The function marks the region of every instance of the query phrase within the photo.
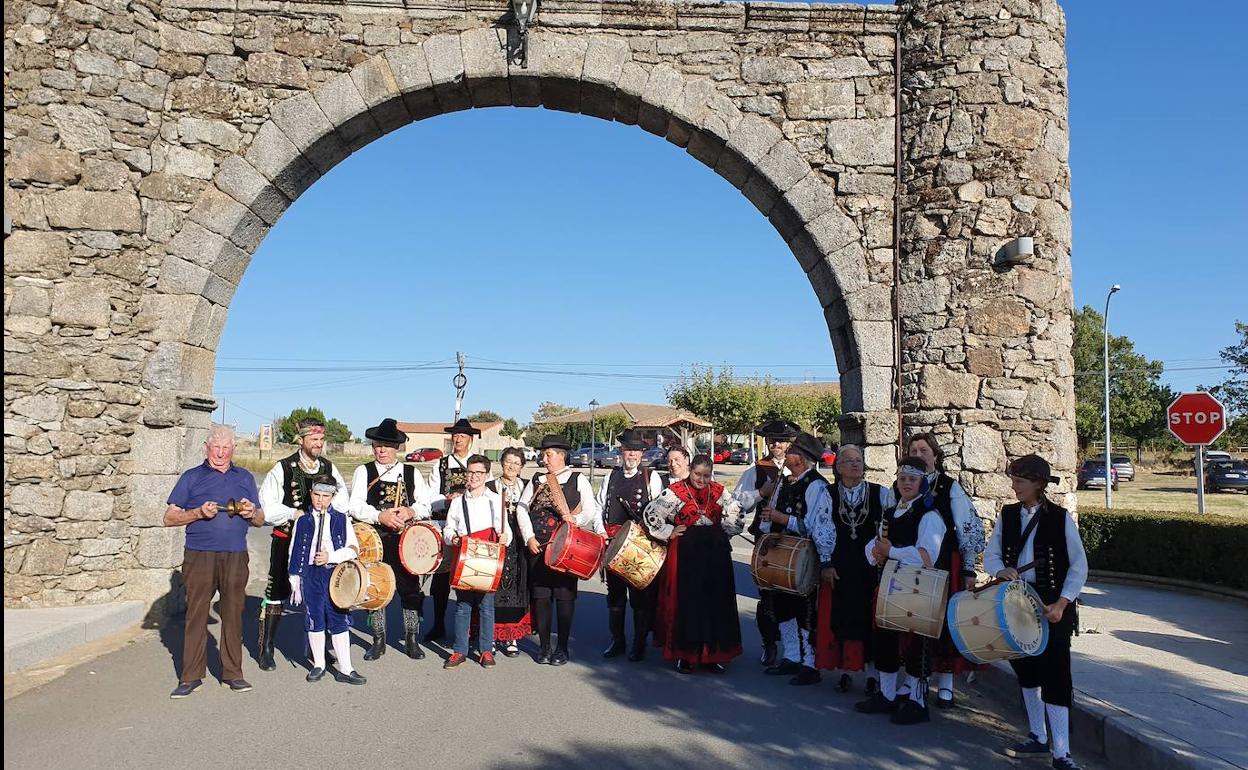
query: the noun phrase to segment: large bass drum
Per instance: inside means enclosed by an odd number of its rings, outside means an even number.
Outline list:
[[[424,575],[448,571],[454,559],[453,547],[445,545],[442,532],[436,525],[424,521],[411,524],[403,530],[399,542],[399,559],[402,566],[409,573],[415,575]]]
[[[876,599],[875,616],[877,627],[890,630],[915,633],[933,639],[940,638],[945,618],[949,572],[937,569],[903,565],[891,559],[886,562],[881,578]]]
[[[787,534],[769,533],[760,536],[756,542],[751,561],[751,572],[759,588],[806,596],[816,589],[819,575],[817,551],[811,539]]]
[[[648,536],[642,526],[633,521],[627,521],[611,540],[604,557],[607,569],[622,578],[635,588],[641,590],[647,588],[658,574],[667,556],[667,546]]]
[[[605,539],[595,532],[564,522],[553,534],[547,546],[544,558],[546,566],[555,571],[570,573],[582,580],[589,580],[599,569],[605,545]]]
[[[353,529],[359,544],[359,550],[358,559],[365,562],[380,562],[383,558],[383,548],[380,535],[372,525],[362,522],[353,522]]]
[[[496,592],[501,581],[505,559],[505,546],[500,543],[482,539],[467,537],[461,537],[457,550],[457,556],[451,578],[451,586],[458,590],[482,592]]]
[[[1045,606],[1034,588],[1023,580],[1013,580],[984,589],[979,592],[965,591],[955,593],[948,603],[947,620],[951,637],[957,649],[970,661],[980,664],[1023,657],[1040,655],[1047,646],[1049,627],[1045,614]]]
[[[329,592],[331,600],[338,608],[346,610],[361,609],[372,610],[384,608],[393,597],[395,590],[395,577],[391,566],[381,562],[365,563],[358,560],[350,560],[338,564],[331,573]]]

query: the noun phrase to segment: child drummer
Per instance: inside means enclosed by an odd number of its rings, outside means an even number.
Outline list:
[[[1052,753],[1052,766],[1061,770],[1079,770],[1070,753],[1069,714],[1072,698],[1070,643],[1077,624],[1076,601],[1086,582],[1089,566],[1077,526],[1068,511],[1046,498],[1046,485],[1057,482],[1047,461],[1034,454],[1015,459],[1007,469],[1018,502],[1004,506],[985,550],[985,571],[1003,580],[1022,579],[1033,585],[1046,606],[1049,629],[1048,645],[1039,656],[1010,660],[1021,687],[1029,723],[1028,740],[1005,751],[1010,757],[1034,757]],[[1017,567],[1036,562],[1036,566],[1020,573]],[[1046,731],[1046,713],[1050,730]]]
[[[490,474],[491,461],[486,457],[478,454],[469,457],[466,463],[466,491],[448,504],[447,517],[443,530],[444,541],[449,545],[458,546],[464,537],[502,543],[505,548],[510,544],[511,535],[500,495],[485,488]],[[466,660],[469,649],[469,633],[473,609],[477,610],[479,618],[479,639],[483,640],[479,657],[480,666],[488,668],[495,665],[491,642],[494,638],[494,592],[473,591],[456,588],[455,640],[454,651],[443,664],[444,669],[454,669]]]
[[[337,662],[335,680],[360,686],[367,680],[354,670],[350,660],[350,611],[337,608],[331,601],[329,594],[330,578],[335,565],[358,556],[359,546],[355,533],[345,513],[333,508],[331,502],[339,487],[331,476],[316,476],[311,479],[310,504],[307,512],[296,519],[291,538],[289,573],[292,590],[292,605],[305,604],[305,623],[312,656],[312,668],[305,679],[310,682],[318,682],[325,675],[325,630],[329,629]]]

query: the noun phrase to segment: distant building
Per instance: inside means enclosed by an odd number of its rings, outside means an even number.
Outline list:
[[[710,422],[688,411],[668,405],[627,402],[614,402],[589,411],[581,411],[537,421],[537,424],[555,424],[559,425],[578,424],[590,425],[591,419],[600,420],[608,416],[623,416],[642,436],[651,446],[656,445],[660,436],[664,437],[663,445],[669,445],[675,440],[687,447],[693,446],[692,437],[709,430],[712,426]]]
[[[408,439],[402,451],[406,453],[423,448],[436,448],[448,454],[450,450],[450,434],[444,430],[451,427],[451,423],[441,422],[397,422],[398,428],[408,435]],[[496,458],[503,449],[514,446],[519,447],[524,445],[523,440],[502,435],[503,421],[473,423],[474,427],[481,431],[481,435],[474,438],[472,451]]]

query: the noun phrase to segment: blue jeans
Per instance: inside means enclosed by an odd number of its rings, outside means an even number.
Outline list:
[[[475,607],[479,613],[479,642],[480,652],[492,652],[494,635],[494,609],[495,593],[468,591],[456,589],[455,641],[454,652],[467,656],[468,652],[468,642],[472,611]]]

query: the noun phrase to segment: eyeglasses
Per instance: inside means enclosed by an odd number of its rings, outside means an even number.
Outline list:
[[[488,475],[489,471],[478,471],[470,470],[466,472],[466,475],[471,476],[484,476]]]

